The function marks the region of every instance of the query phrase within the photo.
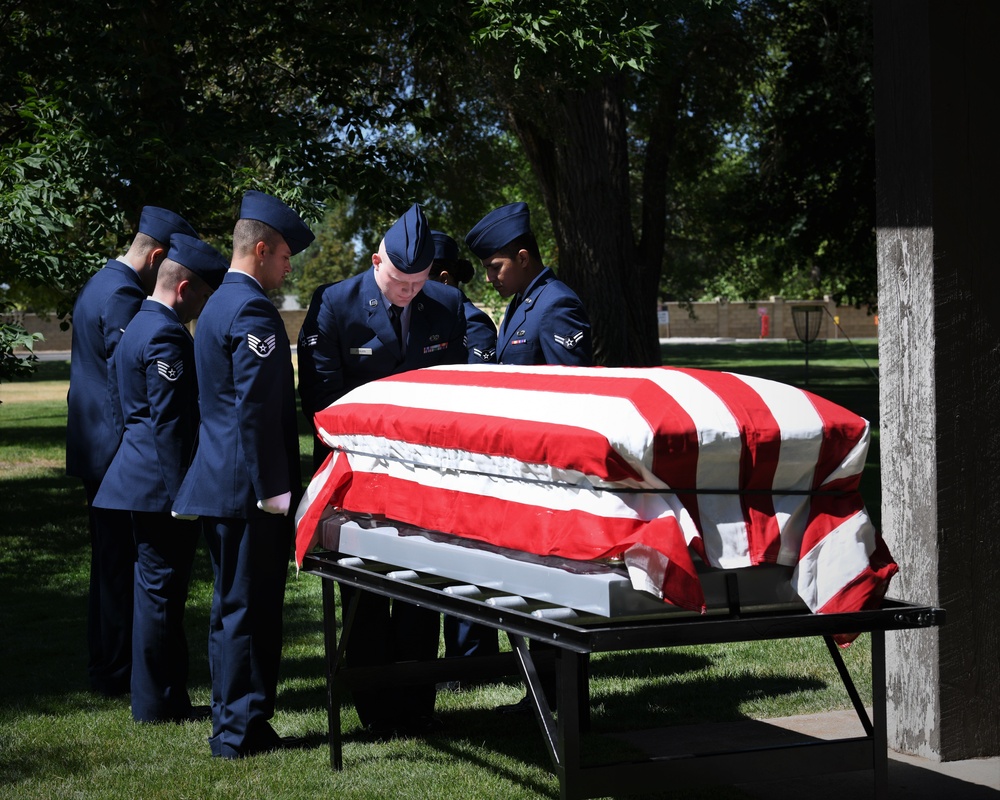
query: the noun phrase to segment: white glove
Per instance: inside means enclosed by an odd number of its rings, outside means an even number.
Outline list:
[[[289,491],[280,495],[257,501],[257,507],[261,510],[267,513],[274,514],[287,515],[290,507],[291,496],[291,492]]]
[[[171,516],[176,519],[186,521],[190,521],[198,519],[198,515],[192,515],[180,514],[174,511],[171,511]]]

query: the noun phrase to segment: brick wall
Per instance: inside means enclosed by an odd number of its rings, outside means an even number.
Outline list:
[[[678,303],[664,303],[662,309],[668,312],[669,324],[660,323],[660,336],[681,338],[798,339],[795,326],[796,307],[815,309],[808,314],[811,323],[819,322],[818,339],[853,338],[877,338],[877,318],[864,308],[858,309],[848,306],[837,307],[834,302],[790,301],[775,296],[767,300],[752,302],[728,302],[722,301],[693,303],[690,310]],[[800,325],[804,325],[805,317],[800,315]],[[766,319],[767,335],[762,337]]]
[[[769,332],[766,338],[797,339],[794,322],[796,306],[826,307],[818,313],[820,325],[818,338],[827,339],[843,338],[844,333],[851,338],[876,338],[878,333],[875,317],[862,308],[838,307],[831,301],[816,303],[786,300],[773,297],[765,301],[753,302],[702,302],[692,304],[691,312],[677,303],[665,303],[662,308],[669,314],[669,325],[660,324],[660,337],[691,338],[723,338],[752,339],[761,338],[762,314],[767,314]],[[37,351],[70,350],[71,332],[60,330],[60,322],[54,315],[46,318],[31,314],[17,314],[5,318],[18,321],[29,331],[42,333],[46,340],[37,344]],[[305,314],[304,310],[281,312],[290,342],[294,345]],[[839,319],[840,331],[834,323],[834,318]]]

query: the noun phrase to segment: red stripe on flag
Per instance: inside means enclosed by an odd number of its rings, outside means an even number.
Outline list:
[[[633,381],[629,396],[638,411],[649,426],[655,433],[652,472],[670,487],[680,489],[697,488],[697,475],[699,452],[699,437],[697,427],[690,414],[678,400],[656,383],[650,380],[642,379]],[[701,525],[696,493],[687,492],[676,495],[700,531]],[[705,555],[699,539],[697,546],[700,555]],[[685,373],[692,372],[688,370],[677,370]],[[665,371],[671,368],[660,368]]]
[[[611,388],[616,381],[604,368],[588,368],[587,372],[592,374],[582,375],[573,368],[555,365],[534,367],[530,372],[523,372],[517,369],[455,369],[443,367],[409,371],[379,379],[384,383],[401,383],[427,385],[458,386],[470,386],[483,388],[512,389],[522,391],[557,392],[573,394],[589,393],[612,396],[619,394]]]
[[[815,490],[832,491],[842,491],[846,494],[822,494],[811,497],[808,518],[799,553],[800,557],[820,546],[823,540],[846,519],[864,510],[864,503],[857,489],[860,483],[860,474],[835,479],[831,478],[865,434],[866,421],[844,408],[809,392],[803,392],[822,420],[823,431],[817,463],[813,475],[812,485]]]
[[[864,511],[864,504],[858,492],[849,494],[818,495],[811,498],[809,517],[805,530],[799,554],[800,558],[820,545],[825,538],[843,522],[856,514]]]
[[[356,472],[340,500],[345,511],[380,515],[389,519],[430,530],[442,531],[506,548],[585,561],[619,556],[633,544],[642,543],[661,551],[670,561],[663,588],[665,599],[683,608],[700,611],[706,606],[700,582],[676,520],[668,518],[650,521],[599,516],[575,510],[566,511],[425,486],[375,473]]]
[[[821,441],[821,447],[814,476],[813,488],[818,489],[822,486],[825,491],[828,487],[824,485],[832,474],[836,471],[865,434],[867,424],[864,419],[842,407],[809,392],[803,392],[816,410],[823,422],[823,435]]]
[[[329,506],[337,506],[340,500],[340,496],[348,487],[353,474],[347,458],[341,453],[335,452],[329,454],[317,473],[322,473],[330,463],[332,459],[336,459],[332,471],[298,522],[296,528],[295,555],[296,564],[301,566],[302,560],[311,547],[318,532],[322,515]]]

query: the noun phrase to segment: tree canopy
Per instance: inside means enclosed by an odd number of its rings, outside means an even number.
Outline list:
[[[675,270],[670,292],[683,297],[704,292],[736,299],[774,295],[813,300],[829,294],[839,302],[876,306],[874,117],[872,77],[873,41],[870,4],[823,0],[761,0],[748,6],[745,20],[751,39],[760,43],[752,77],[743,96],[744,111],[727,130],[714,157],[715,168],[672,191],[675,226],[666,253]]]
[[[225,249],[242,192],[253,187],[280,195],[332,237],[303,260],[296,292],[303,296],[359,242],[373,249],[386,226],[411,202],[423,202],[434,227],[461,238],[482,214],[501,203],[528,200],[547,262],[580,294],[593,319],[596,356],[604,364],[658,364],[655,311],[660,296],[697,297],[709,291],[736,297],[789,290],[832,293],[848,302],[873,302],[875,295],[870,3],[841,0],[505,0],[364,4],[346,0],[204,4],[148,0],[142,4],[0,0],[0,283],[9,286],[0,303],[53,306],[64,313],[84,279],[126,244],[143,204],[165,205],[186,216],[204,236]]]

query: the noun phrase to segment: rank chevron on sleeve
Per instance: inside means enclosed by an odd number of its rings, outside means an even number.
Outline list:
[[[263,340],[250,332],[247,336],[248,345],[253,353],[262,358],[266,358],[274,351],[276,343],[276,335],[272,334]]]
[[[177,380],[183,372],[183,360],[179,360],[172,364],[166,362],[161,360],[157,360],[157,370],[159,375],[168,381],[173,382]]]
[[[566,336],[554,335],[554,341],[567,349],[567,350],[571,350],[578,346],[582,340],[584,335],[584,331],[580,331],[571,336]]]

